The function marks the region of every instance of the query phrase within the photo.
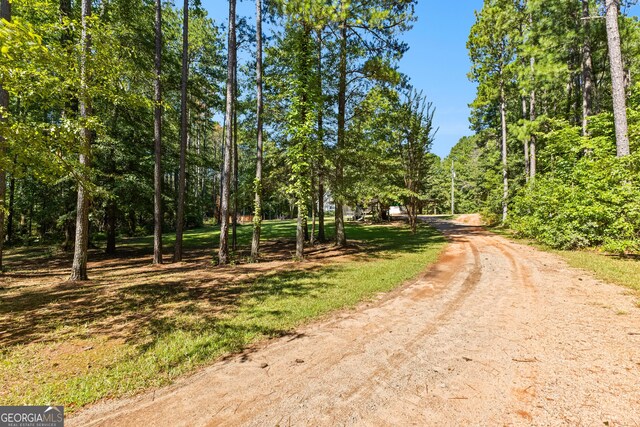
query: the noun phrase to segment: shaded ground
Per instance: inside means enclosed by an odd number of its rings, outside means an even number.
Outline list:
[[[448,234],[452,242],[438,264],[419,279],[377,301],[323,322],[298,329],[298,335],[284,337],[213,365],[173,386],[134,398],[104,402],[71,418],[69,425],[137,426],[142,425],[583,425],[637,426],[640,414],[640,312],[628,290],[598,281],[582,271],[573,269],[555,255],[507,241],[480,228],[431,219],[434,225]]]
[[[266,222],[264,235],[271,240],[263,244],[263,263],[241,263],[225,267],[215,266],[212,261],[217,230],[211,228],[189,231],[186,236],[185,263],[151,266],[150,242],[145,238],[126,241],[115,258],[108,258],[95,251],[90,257],[89,270],[91,282],[71,284],[67,282],[70,260],[65,255],[52,255],[28,248],[11,252],[7,263],[12,269],[0,278],[0,400],[4,404],[64,404],[68,411],[105,397],[116,397],[167,384],[177,377],[230,352],[235,352],[258,339],[289,335],[292,329],[308,319],[355,303],[396,286],[419,272],[424,264],[434,261],[443,245],[443,238],[431,228],[423,227],[417,236],[410,236],[407,227],[349,225],[348,232],[354,243],[339,251],[330,243],[308,248],[306,262],[293,262],[295,222]],[[241,251],[250,238],[251,226],[240,229]]]

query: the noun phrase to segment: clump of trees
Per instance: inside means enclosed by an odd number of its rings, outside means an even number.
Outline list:
[[[433,138],[433,108],[421,93],[412,90],[407,78],[397,70],[397,62],[408,48],[398,37],[413,25],[415,0],[324,3],[256,0],[256,23],[236,14],[235,0],[229,0],[229,20],[224,26],[210,18],[197,2],[184,2],[180,7],[169,2],[61,0],[37,2],[1,0],[0,123],[0,244],[59,243],[62,249],[75,252],[71,280],[86,280],[89,249],[104,241],[106,253],[115,253],[119,237],[154,233],[152,262],[163,263],[162,232],[176,230],[173,261],[182,260],[182,231],[210,220],[222,225],[217,261],[224,265],[234,257],[238,216],[253,217],[252,259],[259,260],[261,220],[285,216],[298,218],[296,255],[302,259],[306,245],[331,238],[339,245],[347,244],[342,205],[403,203],[408,207],[414,230],[417,212],[425,205],[436,162],[428,152]],[[327,199],[335,200],[335,236],[326,235],[324,204]],[[262,19],[269,21],[268,37],[263,38]]]
[[[478,83],[477,97],[473,103],[471,120],[475,135],[461,140],[446,161],[454,160],[458,173],[456,193],[460,208],[467,211],[482,210],[488,220],[506,223],[525,236],[536,238],[555,247],[569,248],[602,245],[607,249],[619,252],[640,250],[640,206],[638,198],[640,187],[640,158],[638,153],[639,109],[640,25],[636,17],[625,16],[625,4],[614,0],[602,1],[486,0],[470,33],[468,47],[473,66],[469,77]]]

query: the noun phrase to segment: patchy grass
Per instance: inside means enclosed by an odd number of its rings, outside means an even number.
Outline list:
[[[528,239],[524,239],[516,237],[511,230],[500,227],[494,227],[489,229],[495,233],[536,247],[542,250],[557,254],[567,261],[570,266],[583,269],[594,274],[598,279],[627,287],[636,291],[640,291],[640,259],[633,257],[623,257],[594,250],[558,250]]]
[[[638,259],[628,258],[605,254],[600,252],[583,250],[579,251],[564,251],[552,250],[561,256],[572,266],[593,272],[600,279],[609,282],[625,286],[636,291],[640,291],[640,262]]]
[[[445,244],[444,238],[431,228],[422,226],[414,237],[406,227],[348,225],[347,234],[355,243],[340,252],[329,244],[310,248],[308,260],[297,264],[290,259],[294,247],[295,223],[275,221],[265,223],[264,262],[221,267],[211,262],[218,232],[213,226],[190,231],[185,234],[186,263],[150,266],[150,238],[129,239],[125,242],[116,258],[107,258],[96,252],[91,254],[89,270],[92,281],[80,284],[66,283],[69,264],[68,257],[43,254],[33,262],[20,248],[10,253],[6,262],[13,267],[3,278],[0,290],[0,400],[4,404],[63,404],[69,413],[99,399],[133,394],[142,390],[166,384],[179,376],[261,339],[286,335],[305,322],[339,309],[345,308],[394,288],[412,278],[436,260]],[[251,226],[239,227],[240,253],[250,241]]]

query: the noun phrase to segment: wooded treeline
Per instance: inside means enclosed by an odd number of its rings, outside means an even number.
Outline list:
[[[252,258],[258,260],[261,219],[298,218],[296,256],[303,258],[305,244],[332,239],[339,245],[347,244],[342,206],[363,206],[379,218],[390,204],[405,204],[415,229],[417,212],[427,203],[430,171],[438,161],[428,152],[433,139],[433,108],[424,95],[414,90],[396,65],[408,47],[398,37],[413,24],[415,0],[333,1],[256,1],[256,16],[237,16],[235,0],[229,1],[229,21],[209,16],[197,1],[180,5],[158,0],[62,0],[56,1],[2,0],[0,83],[0,244],[59,243],[64,250],[75,251],[71,280],[86,280],[88,249],[104,245],[106,253],[115,253],[119,237],[154,234],[154,264],[169,260],[166,246],[163,258],[162,233],[176,231],[173,261],[182,260],[182,230],[212,221],[221,225],[217,262],[224,264],[233,260],[238,217],[253,218]],[[328,236],[324,228],[326,202],[335,203],[335,236]]]
[[[471,120],[475,135],[461,140],[452,150],[444,165],[453,160],[457,172],[456,194],[460,211],[482,211],[491,222],[504,222],[525,236],[536,238],[555,247],[570,248],[600,245],[615,252],[640,251],[640,157],[638,150],[640,99],[640,25],[637,18],[625,15],[626,5],[616,1],[572,0],[549,1],[537,0],[486,0],[470,33],[468,47],[472,65],[470,78],[478,84],[477,97],[473,103]]]

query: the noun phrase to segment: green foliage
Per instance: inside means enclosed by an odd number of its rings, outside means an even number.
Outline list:
[[[640,240],[640,155],[636,154],[622,159],[615,158],[615,146],[611,138],[597,135],[608,134],[611,125],[610,116],[606,115],[592,119],[592,138],[581,138],[579,129],[565,125],[546,134],[545,148],[540,154],[541,167],[546,172],[535,179],[534,183],[521,191],[514,199],[514,216],[509,225],[525,236],[535,238],[555,248],[569,249],[601,245],[618,253],[636,249]]]

